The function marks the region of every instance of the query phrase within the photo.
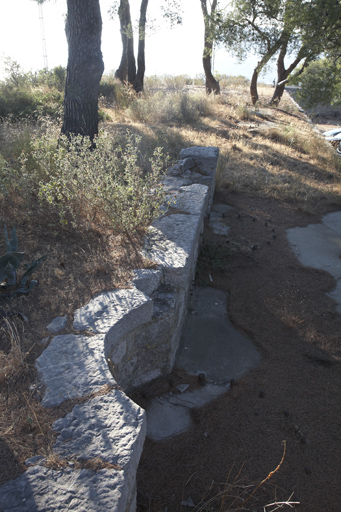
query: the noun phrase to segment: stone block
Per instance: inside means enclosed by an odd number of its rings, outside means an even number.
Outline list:
[[[95,336],[71,335],[60,335],[53,338],[50,344],[39,357],[36,361],[36,367],[41,377],[43,383],[46,387],[42,403],[46,407],[52,407],[60,404],[64,401],[71,398],[81,397],[95,391],[98,391],[103,385],[115,383],[114,379],[111,374],[104,356],[104,335],[100,334]]]
[[[101,512],[105,511],[126,512],[131,509],[131,505],[135,496],[130,494],[124,472],[111,469],[104,469],[96,472],[91,470],[83,469],[74,470],[70,468],[55,470],[40,466],[32,466],[18,478],[10,481],[0,487],[0,512]]]
[[[54,422],[53,430],[59,433],[54,446],[54,451],[63,458],[89,460],[100,456],[101,460],[118,466],[125,471],[131,467],[136,471],[146,434],[145,411],[126,396],[122,391],[115,389],[108,394],[95,397],[85,404],[76,405],[70,413]]]
[[[215,147],[204,147],[197,146],[193,147],[180,150],[180,157],[182,161],[188,158],[192,158],[200,170],[203,174],[210,175],[215,172],[217,164],[219,153],[219,148]]]
[[[139,269],[134,271],[135,276],[133,280],[133,285],[139,290],[143,292],[146,296],[150,297],[154,291],[158,288],[161,280],[162,274],[161,270],[147,269]]]
[[[107,333],[109,329],[116,325],[120,330],[131,329],[141,324],[150,320],[153,312],[153,305],[151,299],[147,297],[144,293],[134,287],[130,289],[122,289],[105,292],[98,295],[91,300],[87,305],[82,307],[75,312],[73,325],[74,329],[79,331],[88,330],[98,333]]]

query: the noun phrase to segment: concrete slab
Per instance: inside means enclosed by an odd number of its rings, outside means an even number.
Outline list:
[[[191,427],[192,423],[189,409],[202,406],[229,390],[231,379],[238,379],[249,370],[256,367],[260,363],[261,357],[254,345],[249,340],[233,327],[228,318],[227,305],[227,294],[222,291],[207,287],[196,287],[193,292],[189,306],[189,312],[186,319],[179,350],[175,366],[193,375],[205,374],[207,384],[191,392],[165,395],[153,400],[151,404],[147,409],[147,435],[155,440],[162,440],[185,431]]]
[[[341,212],[334,212],[323,217],[321,224],[309,225],[303,228],[292,228],[287,231],[287,237],[291,246],[302,265],[326,271],[336,279],[336,285],[335,290],[327,295],[335,300],[337,312],[341,313]]]
[[[232,378],[238,379],[247,371],[258,366],[261,356],[251,341],[234,328],[227,315],[227,293],[211,288],[198,287],[194,291],[190,304],[191,312],[186,319],[176,365],[191,374],[197,375],[204,373],[207,381],[218,385],[227,384]]]
[[[227,205],[212,205],[209,220],[209,224],[215,234],[222,235],[228,235],[230,227],[228,224],[228,220],[224,216],[231,207]]]
[[[336,231],[322,223],[322,224],[309,225],[303,228],[300,227],[287,230],[287,236],[290,244],[302,265],[323,270],[329,273],[336,279],[341,278],[341,238]]]
[[[190,409],[202,406],[226,392],[230,387],[230,383],[224,386],[207,385],[192,392],[187,392],[175,395],[165,395],[153,400],[146,412],[147,416],[147,436],[156,441],[158,441],[172,437],[188,430],[192,425],[192,421],[190,413]]]

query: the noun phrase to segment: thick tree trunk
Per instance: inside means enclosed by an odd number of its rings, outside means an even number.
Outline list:
[[[132,27],[129,0],[121,0],[119,10],[120,28],[122,44],[122,55],[120,65],[115,74],[115,75],[120,81],[124,82],[128,81],[132,85],[136,78],[136,68],[134,52],[134,47]]]
[[[218,81],[214,77],[212,73],[212,69],[211,60],[213,45],[213,39],[212,28],[208,17],[207,2],[206,0],[201,0],[201,6],[204,19],[205,27],[204,41],[203,64],[206,82],[206,90],[207,94],[220,94],[220,86]],[[211,14],[216,10],[217,4],[217,0],[213,0],[211,7]]]
[[[139,32],[139,39],[138,50],[137,65],[138,63],[136,78],[133,85],[136,92],[140,92],[143,91],[144,84],[145,64],[145,44],[146,22],[146,16],[148,4],[148,0],[142,0],[140,9]]]
[[[216,94],[220,94],[220,87],[219,83],[214,77],[211,70],[211,59],[210,55],[206,56],[204,54],[203,61],[203,66],[205,74],[205,77],[206,83],[205,83],[207,95],[212,93]],[[205,50],[207,47],[206,45]]]
[[[98,131],[98,107],[99,85],[104,69],[101,47],[102,20],[100,11],[99,0],[67,0],[67,12],[66,33],[68,44],[68,61],[64,103],[64,119],[61,133],[68,135],[78,135],[89,136],[92,142]]]

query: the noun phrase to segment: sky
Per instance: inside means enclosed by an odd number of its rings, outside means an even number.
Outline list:
[[[172,29],[162,26],[146,37],[146,75],[174,75],[185,74],[193,77],[203,73],[202,58],[204,30],[203,20],[199,0],[183,0],[184,9],[183,24]],[[43,39],[38,4],[33,0],[2,0],[1,11],[2,25],[0,33],[0,78],[4,78],[4,59],[9,57],[19,63],[25,71],[42,69],[44,65]],[[61,65],[67,67],[67,46],[64,29],[66,10],[66,0],[47,0],[42,7],[47,63],[49,68]],[[113,4],[113,0],[100,0],[103,24],[102,37],[102,50],[106,73],[117,70],[121,56],[121,43],[118,20],[112,21],[108,14],[109,7]],[[250,79],[258,57],[252,56],[241,65],[224,49],[217,49],[214,54],[214,71],[229,75],[242,75]],[[133,20],[137,20],[140,0],[130,0]],[[152,17],[156,17],[158,0],[150,0],[148,14]],[[270,84],[275,76],[274,65],[263,79]]]

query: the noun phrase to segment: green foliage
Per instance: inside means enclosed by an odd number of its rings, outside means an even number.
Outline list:
[[[139,164],[141,158],[138,146],[141,139],[128,133],[124,146],[114,148],[113,141],[109,135],[103,132],[95,139],[96,149],[91,150],[90,140],[79,136],[69,140],[66,136],[55,137],[48,134],[41,136],[32,142],[32,152],[36,167],[34,172],[28,173],[23,159],[20,190],[37,191],[43,208],[49,205],[52,210],[58,213],[62,224],[71,224],[80,229],[86,229],[105,224],[110,226],[115,233],[124,232],[128,234],[137,230],[146,228],[159,214],[166,201],[161,181],[165,160],[161,148],[156,148],[150,162],[150,169],[142,169]]]
[[[26,254],[22,252],[18,252],[18,241],[15,227],[13,227],[10,240],[9,238],[6,224],[4,228],[6,244],[6,254],[0,257],[0,287],[5,288],[12,287],[17,284],[17,272]],[[26,270],[22,276],[18,285],[15,290],[0,296],[1,297],[12,297],[18,294],[28,294],[37,283],[37,281],[32,280],[28,284],[28,279],[33,273],[43,262],[48,256],[44,256],[34,261],[30,264],[24,263]]]
[[[54,117],[60,117],[63,100],[63,92],[66,72],[65,68],[57,67],[50,71],[45,69],[34,73],[31,72],[25,73],[17,62],[7,59],[5,68],[6,74],[6,79],[0,82],[0,118],[9,118],[13,121],[26,117],[30,117],[36,119],[42,115],[48,115]]]
[[[311,108],[320,104],[328,105],[341,104],[341,63],[336,63],[327,59],[321,59],[311,63],[307,69],[297,79],[289,82],[301,86],[297,91],[297,100],[304,108]]]

